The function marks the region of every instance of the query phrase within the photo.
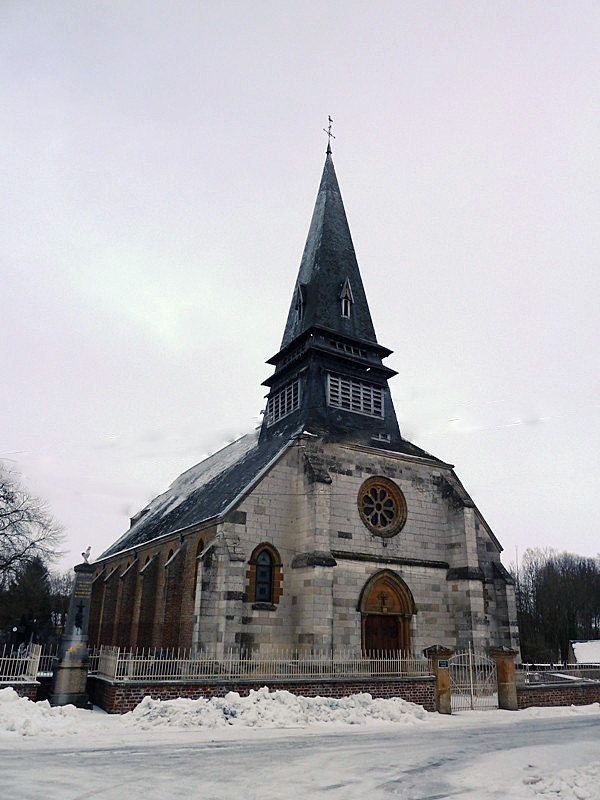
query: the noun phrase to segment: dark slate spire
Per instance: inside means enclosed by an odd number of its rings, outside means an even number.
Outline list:
[[[401,449],[407,444],[401,438],[387,381],[395,372],[384,365],[382,360],[392,352],[378,344],[367,301],[328,142],[325,164],[280,349],[268,362],[275,366],[275,373],[263,383],[270,388],[260,441],[305,431],[335,439],[393,449]]]
[[[315,324],[347,336],[376,343],[376,337],[363,286],[331,154],[329,143],[328,151],[307,239],[281,345],[282,349],[294,339]],[[349,316],[343,316],[340,312],[344,287],[349,284],[352,301]],[[299,294],[303,295],[303,310],[299,314],[298,305]]]

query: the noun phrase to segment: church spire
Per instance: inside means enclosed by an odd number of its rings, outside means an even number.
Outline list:
[[[344,335],[376,343],[376,337],[361,277],[329,146],[295,288],[282,341],[282,348],[313,325],[318,325]],[[351,287],[352,301],[348,315],[341,313],[340,295],[347,286]],[[304,295],[303,314],[298,313],[297,297],[301,291]]]
[[[274,374],[263,383],[270,388],[260,440],[303,431],[383,447],[398,447],[402,442],[387,381],[395,372],[384,365],[382,360],[392,352],[378,344],[363,285],[331,154],[331,118],[329,118],[327,153],[320,184],[279,352],[268,361],[275,366]]]

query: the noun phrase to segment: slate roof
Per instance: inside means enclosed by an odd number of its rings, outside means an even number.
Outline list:
[[[221,515],[250,488],[263,471],[284,452],[290,443],[289,439],[278,439],[258,444],[256,431],[239,439],[180,475],[165,492],[154,499],[140,513],[130,529],[100,556],[100,560],[166,535],[206,522]]]
[[[247,494],[258,480],[294,441],[296,437],[258,443],[258,431],[242,437],[180,475],[165,492],[157,496],[137,515],[137,519],[119,539],[98,557],[98,561],[142,545],[166,535],[175,533],[220,517]],[[403,440],[398,452],[436,462],[445,467],[450,466],[410,442]]]

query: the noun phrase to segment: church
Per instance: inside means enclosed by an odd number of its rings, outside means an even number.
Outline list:
[[[188,470],[131,519],[131,526],[95,563],[90,616],[90,645],[112,645],[124,648],[180,648],[213,656],[300,650],[335,652],[419,654],[430,645],[519,648],[514,582],[500,561],[502,547],[451,466],[401,437],[388,382],[397,374],[384,363],[392,351],[377,342],[329,146],[279,351],[266,362],[273,368],[264,382],[268,392],[262,426]]]

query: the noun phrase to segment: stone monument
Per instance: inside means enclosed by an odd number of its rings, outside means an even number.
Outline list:
[[[95,569],[94,565],[88,563],[89,548],[82,554],[84,561],[74,567],[75,576],[65,628],[61,641],[58,659],[53,670],[52,689],[49,702],[54,706],[72,704],[80,708],[91,708],[86,689],[89,660],[88,651],[88,627],[93,574]]]

